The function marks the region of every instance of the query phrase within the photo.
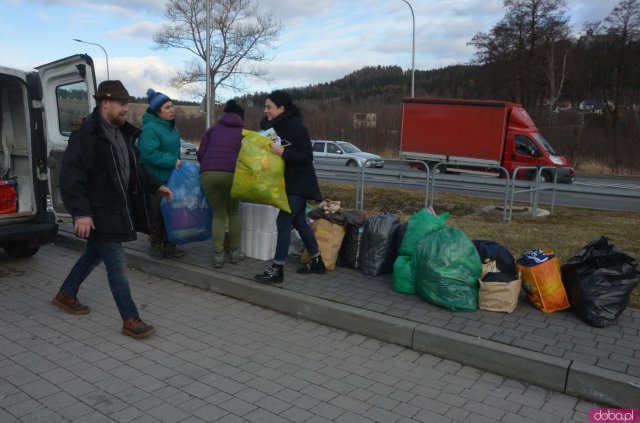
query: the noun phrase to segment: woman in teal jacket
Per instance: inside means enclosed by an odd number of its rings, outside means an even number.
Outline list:
[[[174,169],[178,169],[182,162],[180,158],[180,137],[175,125],[175,110],[170,98],[161,92],[157,92],[150,88],[147,93],[149,107],[143,117],[143,128],[137,143],[140,154],[140,162],[145,165],[148,171],[156,176],[161,182],[166,183]],[[184,251],[177,249],[175,245],[168,243],[167,235],[160,207],[160,197],[148,197],[151,204],[151,230],[149,234],[150,248],[150,254],[153,258],[160,259],[165,257],[176,258],[184,256]]]

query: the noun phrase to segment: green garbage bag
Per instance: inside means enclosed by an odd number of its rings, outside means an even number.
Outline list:
[[[478,281],[481,275],[482,267],[481,260],[473,243],[461,229],[446,227],[428,234],[418,243],[413,261],[417,292],[425,300],[453,311],[466,311],[477,310],[478,294]]]
[[[404,294],[412,295],[416,295],[416,287],[412,263],[412,257],[408,256],[398,256],[393,266],[392,289],[397,292]]]
[[[288,201],[285,189],[284,174],[284,160],[279,156],[271,152],[269,146],[272,140],[253,131],[242,130],[243,137],[240,151],[237,160],[231,192],[232,197],[251,202],[274,206],[286,212],[290,212]]]
[[[446,220],[449,214],[448,212],[437,216],[432,214],[425,209],[422,209],[411,216],[407,223],[407,227],[401,242],[398,254],[413,257],[417,245],[427,233],[443,228],[446,224]]]

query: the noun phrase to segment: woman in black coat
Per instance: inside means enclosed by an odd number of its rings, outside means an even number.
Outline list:
[[[270,145],[271,152],[282,157],[285,163],[285,186],[291,214],[281,210],[278,215],[276,223],[278,233],[275,256],[272,265],[261,274],[256,275],[255,279],[263,283],[283,283],[283,268],[289,247],[292,225],[297,229],[311,259],[305,266],[297,269],[298,273],[325,273],[326,269],[320,253],[316,239],[306,220],[306,203],[308,199],[321,201],[322,197],[313,165],[313,153],[310,139],[307,129],[302,122],[300,110],[293,104],[290,95],[281,90],[276,90],[267,96],[264,109],[265,117],[261,122],[261,128],[265,130],[271,128],[275,131],[274,140],[280,140],[279,145],[276,141]]]

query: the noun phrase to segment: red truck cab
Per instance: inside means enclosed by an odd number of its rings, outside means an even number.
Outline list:
[[[534,166],[538,167],[549,166],[554,166],[557,173],[557,182],[573,183],[575,176],[575,170],[570,164],[566,157],[558,155],[550,144],[538,130],[530,116],[522,106],[514,104],[511,109],[507,128],[506,141],[504,145],[503,166],[511,173],[518,167],[525,167]],[[543,170],[541,174],[541,180],[547,182],[553,182],[552,170]],[[532,173],[524,170],[516,176],[520,178]]]

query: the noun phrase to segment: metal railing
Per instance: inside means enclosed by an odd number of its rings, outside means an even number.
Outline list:
[[[539,194],[541,190],[552,190],[551,208],[549,213],[553,214],[555,203],[557,184],[557,170],[552,166],[544,166],[540,167],[534,166],[522,166],[515,168],[512,174],[510,186],[510,191],[508,213],[504,221],[508,223],[512,221],[514,199],[516,194],[529,194],[529,203],[531,207],[531,217],[534,218],[537,216],[537,212],[539,200]],[[546,174],[553,173],[553,184],[550,186],[541,186],[542,175],[547,170],[552,170]],[[531,171],[535,171],[535,175],[532,180],[528,179],[524,181],[517,181],[517,175],[523,171],[527,171],[531,175]]]
[[[334,166],[326,167],[315,165],[319,169],[337,172],[341,174],[340,179],[355,182],[356,186],[355,209],[364,210],[365,201],[364,190],[367,183],[377,178],[385,178],[384,183],[391,183],[395,178],[398,182],[401,188],[408,185],[423,187],[425,198],[424,208],[435,206],[435,196],[438,186],[456,185],[455,189],[500,194],[503,204],[502,211],[503,223],[510,223],[513,218],[514,204],[516,195],[529,193],[529,203],[532,218],[536,217],[539,204],[539,191],[553,190],[551,213],[553,212],[557,187],[557,173],[553,171],[554,167],[518,167],[511,175],[504,166],[485,164],[462,164],[458,162],[438,162],[429,166],[427,162],[418,160],[398,159],[385,159],[385,164],[397,163],[402,165],[419,164],[425,172],[419,172],[419,176],[405,170],[391,170],[366,167],[368,160],[356,167]],[[540,184],[541,174],[546,170],[551,170],[554,178],[553,184]],[[465,176],[448,174],[440,171],[449,167],[464,167],[460,173],[473,173]],[[535,172],[534,180],[516,180],[523,171]],[[487,177],[486,169],[492,169],[496,175],[503,178]]]
[[[541,183],[540,178],[544,171],[555,170],[554,167],[520,167],[503,179],[485,177],[442,174],[433,174],[433,168],[426,172],[399,170],[354,167],[326,165],[314,163],[320,179],[354,183],[356,187],[356,202],[358,210],[363,210],[365,201],[364,192],[364,185],[370,183],[389,184],[402,188],[408,187],[423,190],[427,199],[425,206],[433,205],[436,191],[446,185],[454,189],[504,194],[508,181],[508,202],[504,208],[503,220],[506,224],[513,219],[514,204],[517,195],[530,194],[527,200],[531,208],[531,216],[536,217],[540,202],[541,193],[551,190],[550,213],[554,212],[557,194],[592,196],[604,198],[617,197],[640,204],[640,191],[634,186],[628,188],[617,186],[587,186],[579,184],[557,184],[557,173],[552,171],[553,183]],[[531,180],[516,179],[524,171],[532,172],[534,168],[537,176]],[[389,165],[395,162],[408,163],[414,162],[425,164],[421,161],[384,159]],[[640,211],[640,206],[630,209],[634,211]],[[191,160],[190,156],[184,159]]]
[[[489,168],[497,170],[497,175],[504,175],[504,183],[499,185],[489,184],[484,185],[484,191],[498,193],[503,195],[503,222],[507,222],[507,216],[509,207],[510,189],[510,176],[506,168],[499,165],[481,164],[462,164],[458,162],[450,162],[445,161],[436,163],[432,167],[432,175],[429,181],[431,186],[429,190],[431,196],[429,206],[434,207],[436,187],[436,179],[444,180],[443,175],[439,170],[448,166],[460,167],[485,170]],[[467,187],[468,184],[464,184],[460,189],[477,190],[477,185],[474,187]],[[465,182],[464,178],[459,178],[458,180]],[[499,178],[494,180],[502,181]],[[450,176],[447,180],[451,180]],[[477,175],[475,178],[479,178]]]
[[[424,189],[425,195],[425,208],[428,208],[429,190],[429,186],[428,182],[430,177],[430,170],[428,165],[426,162],[418,160],[398,159],[384,159],[385,164],[390,163],[397,163],[405,165],[416,164],[421,165],[422,169],[425,173],[427,182]],[[365,176],[365,171],[367,168],[366,163],[377,161],[379,160],[366,160],[363,166],[358,165],[359,182],[356,188],[356,210],[364,210],[364,185],[366,181]],[[399,180],[402,188],[405,177],[405,171],[397,171]]]

